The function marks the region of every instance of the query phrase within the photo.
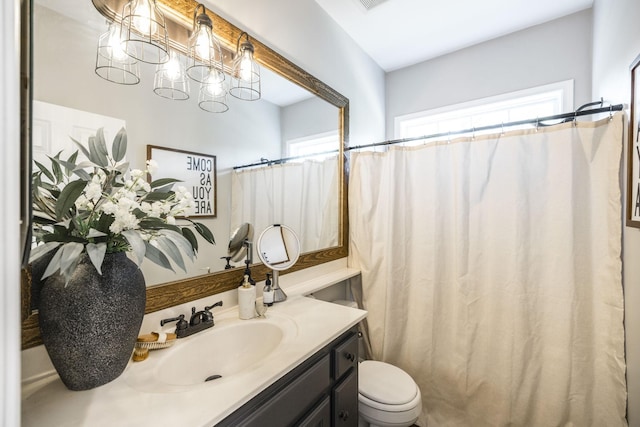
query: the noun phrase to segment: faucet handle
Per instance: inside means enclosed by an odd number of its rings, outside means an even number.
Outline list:
[[[160,321],[160,325],[163,326],[167,323],[177,321],[176,326],[176,331],[187,329],[188,325],[188,323],[185,319],[185,318],[184,314],[182,314],[177,317],[174,318],[164,319]]]
[[[223,302],[221,301],[219,301],[210,306],[205,306],[204,309],[205,311],[209,311],[215,307],[219,306],[223,306]]]

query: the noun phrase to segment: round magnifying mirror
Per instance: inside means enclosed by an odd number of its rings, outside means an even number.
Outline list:
[[[248,246],[244,243],[253,239],[253,227],[248,223],[243,223],[232,233],[228,248],[228,255],[233,262],[238,262],[245,258]]]
[[[259,258],[265,265],[273,270],[278,271],[286,270],[296,263],[300,255],[300,242],[295,232],[290,227],[283,225],[275,224],[266,228],[261,234],[257,242],[257,249]]]

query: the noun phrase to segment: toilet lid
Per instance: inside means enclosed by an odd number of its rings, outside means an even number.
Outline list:
[[[389,405],[400,405],[408,403],[415,398],[417,391],[417,386],[413,380],[406,372],[395,366],[383,362],[375,361],[364,361],[359,364],[358,381],[359,393],[374,401]]]

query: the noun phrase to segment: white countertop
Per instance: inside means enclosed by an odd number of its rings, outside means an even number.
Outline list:
[[[269,357],[246,374],[238,375],[225,381],[213,381],[167,392],[161,390],[151,391],[135,386],[131,379],[144,364],[152,364],[154,356],[161,358],[161,352],[170,352],[180,346],[182,340],[178,340],[174,346],[166,349],[152,351],[148,360],[141,362],[130,362],[122,375],[110,383],[89,391],[68,391],[57,375],[50,376],[23,387],[22,410],[22,426],[29,426],[144,426],[212,426],[223,419],[309,357],[366,317],[365,311],[291,294],[288,300],[270,307],[265,316],[275,322],[280,317],[294,320],[297,332],[277,350],[277,357]],[[237,322],[237,307],[215,314],[216,326],[186,339],[206,339],[206,334],[225,324]],[[261,322],[258,318],[239,322]],[[202,354],[202,360],[206,360],[206,354]]]

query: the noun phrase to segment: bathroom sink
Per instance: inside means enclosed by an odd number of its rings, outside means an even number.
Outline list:
[[[249,372],[269,358],[274,357],[284,344],[294,336],[296,329],[295,324],[289,318],[278,316],[271,316],[266,319],[255,319],[246,321],[231,319],[216,320],[216,325],[212,328],[189,337],[177,340],[173,346],[167,349],[152,351],[147,361],[131,364],[126,374],[127,382],[135,388],[153,392],[184,391],[200,385],[219,383],[240,374]]]

